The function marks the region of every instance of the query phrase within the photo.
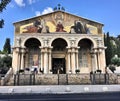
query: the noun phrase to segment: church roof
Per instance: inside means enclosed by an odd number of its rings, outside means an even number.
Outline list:
[[[15,24],[29,20],[37,18],[48,15],[59,12],[65,13],[73,16],[78,17],[85,20],[90,21],[94,23],[95,23],[99,24],[103,26],[105,25],[99,22],[88,19],[77,15],[72,14],[68,12],[60,10],[58,10],[45,14],[43,14],[39,16],[37,16],[30,18],[19,21],[12,23]]]

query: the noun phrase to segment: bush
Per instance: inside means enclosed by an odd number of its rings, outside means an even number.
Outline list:
[[[111,59],[111,63],[115,65],[120,66],[120,58],[116,57],[114,57]]]

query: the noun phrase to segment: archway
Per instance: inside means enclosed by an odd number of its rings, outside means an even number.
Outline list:
[[[41,45],[40,41],[38,39],[34,38],[31,38],[27,40],[26,41],[24,45],[25,46],[27,50],[27,54],[25,56],[25,67],[28,67],[32,69],[36,69],[34,68],[39,69],[40,67],[40,59],[41,61],[40,57],[41,51],[40,53],[40,48],[39,48]]]
[[[56,73],[65,74],[66,72],[66,56],[67,48],[66,50],[67,43],[64,39],[60,38],[55,39],[52,43],[53,48],[52,51],[52,66],[53,74],[58,74]]]
[[[91,60],[92,62],[91,55],[91,49],[93,48],[93,44],[91,40],[87,39],[83,39],[79,41],[78,46],[80,47],[78,51],[78,65],[81,70],[81,72],[85,73],[89,73],[91,71],[92,67],[92,63]]]

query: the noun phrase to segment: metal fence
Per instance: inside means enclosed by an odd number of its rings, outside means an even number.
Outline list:
[[[99,84],[120,84],[120,74],[36,74],[32,73],[34,74],[16,74],[12,75],[10,80],[6,83],[4,83],[4,75],[1,75],[0,73],[0,85],[2,84],[7,86],[8,85],[75,85],[73,84],[77,85],[94,84],[94,85]]]

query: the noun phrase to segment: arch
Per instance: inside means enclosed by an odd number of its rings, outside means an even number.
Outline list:
[[[34,39],[38,40],[40,43],[42,47],[43,45],[43,44],[42,40],[36,37],[31,36],[26,38],[22,41],[22,42],[21,46],[24,47],[25,47],[25,45],[26,41],[33,38]]]
[[[40,45],[41,47],[41,44],[39,40],[35,38],[31,38],[27,40],[26,41],[24,44],[24,46],[29,47],[38,47],[38,49]]]
[[[55,48],[62,51],[63,50],[65,50],[68,44],[67,43],[64,39],[60,38],[55,39],[52,43],[53,49],[54,51],[55,49]]]
[[[66,48],[68,45],[67,41],[62,38],[57,38],[53,40],[51,44],[52,47],[53,45],[52,52],[52,64],[53,74],[57,74],[59,70],[59,73],[65,74],[66,72],[66,54],[67,48]]]
[[[57,39],[63,39],[67,44],[67,46],[70,46],[69,40],[68,39],[61,36],[57,37],[54,37],[53,40],[52,38],[49,44],[49,46],[52,46],[53,41]]]
[[[93,48],[96,48],[97,46],[97,42],[96,44],[95,40],[90,37],[85,36],[87,37],[82,37],[77,40],[76,43],[77,48],[79,43],[79,42],[84,39],[87,39],[91,41],[93,45]]]

